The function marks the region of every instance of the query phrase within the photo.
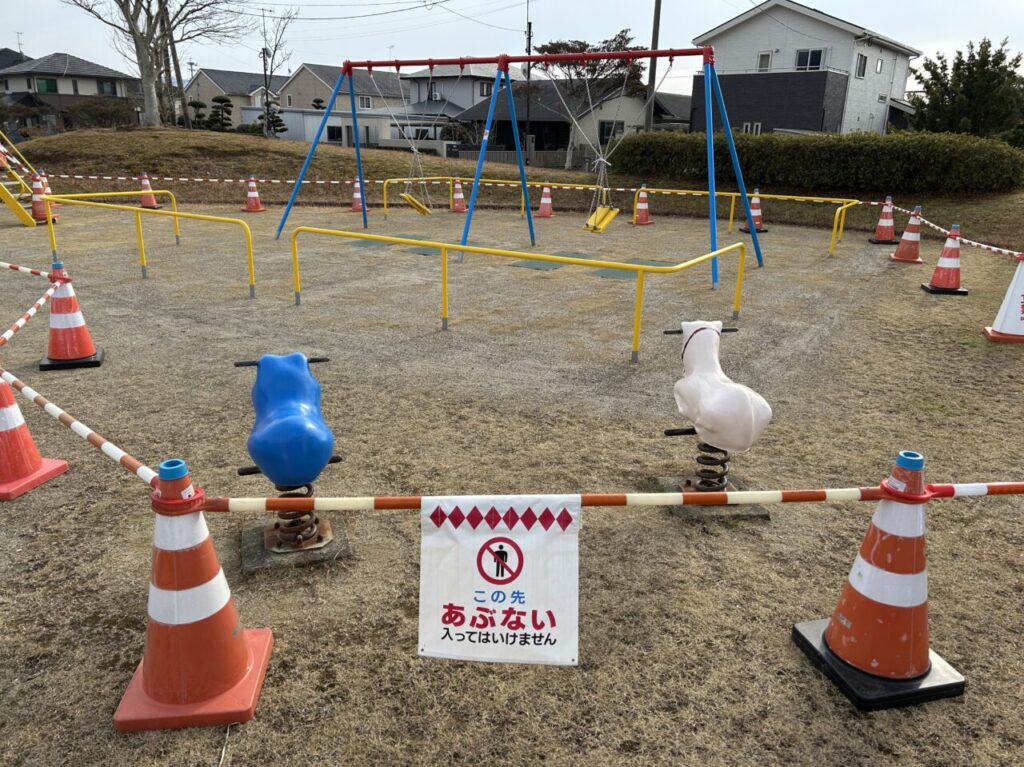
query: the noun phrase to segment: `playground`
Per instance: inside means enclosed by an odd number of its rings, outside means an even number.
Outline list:
[[[739,320],[731,321],[738,258],[721,256],[719,290],[712,290],[709,265],[647,277],[638,365],[629,363],[635,279],[570,264],[554,269],[471,252],[449,264],[450,329],[441,331],[440,257],[405,245],[303,235],[300,246],[302,301],[294,305],[290,241],[273,239],[276,215],[252,216],[256,299],[249,298],[244,242],[235,228],[184,220],[179,246],[169,219],[146,217],[147,280],[141,279],[132,214],[66,206],[59,209],[58,255],[67,263],[90,330],[107,355],[102,368],[41,374],[35,366],[47,345],[45,321],[30,322],[3,354],[3,367],[152,467],[172,455],[188,461],[193,481],[212,495],[273,495],[265,477],[238,477],[252,420],[251,375],[233,362],[293,350],[331,358],[313,371],[323,386],[323,411],[344,462],[327,468],[317,483],[318,495],[646,491],[691,469],[694,442],[662,437],[663,429],[681,425],[671,390],[681,371],[679,338],[661,334],[686,319],[719,319],[742,330],[722,338],[722,367],[770,401],[775,417],[756,447],[733,460],[734,478],[748,488],[875,485],[901,448],[922,452],[930,482],[1019,480],[1020,348],[988,342],[981,333],[1001,303],[1014,263],[996,253],[965,249],[962,274],[970,299],[928,294],[918,289],[932,267],[889,263],[892,247],[869,245],[863,232],[849,232],[829,258],[829,230],[772,224],[761,237],[765,268],[748,251]],[[347,512],[340,515],[355,555],[324,566],[241,575],[238,535],[265,520],[254,513],[207,514],[210,530],[245,626],[272,627],[276,643],[256,719],[228,731],[225,764],[625,763],[761,764],[864,763],[893,757],[905,764],[1000,763],[1020,747],[1021,520],[1019,500],[1009,497],[934,502],[927,506],[931,644],[969,679],[965,697],[899,711],[858,714],[789,640],[792,623],[829,615],[871,514],[871,503],[771,506],[771,521],[738,518],[728,510],[587,509],[581,535],[579,668],[473,664],[416,658],[419,521],[414,511]],[[6,629],[0,636],[4,764],[217,764],[225,744],[224,727],[118,736],[110,718],[143,650],[154,516],[140,483],[19,397],[24,417],[43,455],[66,458],[72,469],[4,508],[11,537],[0,566]],[[620,216],[601,237],[583,231],[579,212],[536,221],[537,252],[576,258],[677,264],[708,252],[707,221],[662,216],[650,227],[632,227]],[[456,243],[464,218],[441,211],[425,217],[401,207],[387,216],[371,209],[368,233]],[[513,208],[477,211],[469,245],[530,251],[522,218]],[[50,260],[46,231],[5,226],[2,258],[38,268]],[[346,208],[295,208],[288,225],[361,230],[359,216]],[[41,294],[43,281],[12,273],[0,281],[0,301],[12,319]],[[194,214],[238,217],[237,206],[181,206]],[[921,253],[933,262],[942,240],[924,238]],[[719,247],[742,240],[720,223]]]

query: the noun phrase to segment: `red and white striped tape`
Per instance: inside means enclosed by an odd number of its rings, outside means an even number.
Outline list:
[[[15,334],[23,328],[26,323],[30,320],[58,289],[61,283],[54,283],[7,331],[0,335],[0,347],[6,345],[13,336]]]
[[[963,244],[989,251],[1011,256],[1021,261],[1024,261],[1024,252],[1002,248],[971,240],[961,237],[959,241]],[[950,231],[928,220],[922,216],[920,219],[921,223],[942,234],[948,236]],[[912,216],[913,211],[903,208],[899,206],[893,205],[894,209]],[[885,205],[882,202],[870,201],[865,204],[876,206]]]
[[[2,261],[0,261],[0,269],[5,268],[14,271],[27,274],[49,278],[50,272],[30,268]]]

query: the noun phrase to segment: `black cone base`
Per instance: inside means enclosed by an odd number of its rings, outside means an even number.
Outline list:
[[[869,243],[874,244],[895,245],[899,245],[899,240],[889,239],[885,240],[881,240],[873,238],[869,238]]]
[[[921,288],[929,293],[936,294],[955,295],[964,296],[968,295],[968,290],[963,288],[949,288],[935,287],[926,283],[922,283]]]
[[[860,710],[876,710],[908,706],[934,700],[963,695],[966,681],[957,671],[933,651],[929,653],[931,668],[924,676],[908,681],[893,681],[865,673],[844,662],[827,647],[822,635],[830,619],[822,619],[793,625],[792,636],[794,642],[821,671],[832,680],[853,704]]]
[[[750,233],[751,230],[747,227],[740,227],[738,231],[745,233]],[[759,228],[755,230],[758,233],[764,233],[769,231],[765,228]]]
[[[55,360],[45,357],[39,362],[39,369],[43,371],[69,369],[88,367],[99,367],[102,363],[104,356],[104,351],[102,347],[97,347],[96,354],[87,357],[65,360]]]

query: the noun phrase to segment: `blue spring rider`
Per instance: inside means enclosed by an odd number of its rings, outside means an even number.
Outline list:
[[[281,492],[311,486],[326,466],[341,459],[333,454],[334,438],[321,413],[321,386],[311,373],[310,363],[328,361],[324,358],[307,358],[304,354],[297,352],[286,355],[264,355],[257,361],[239,362],[236,366],[257,366],[257,377],[252,389],[252,399],[255,410],[255,422],[246,447],[256,466],[239,470],[240,474],[263,473]]]

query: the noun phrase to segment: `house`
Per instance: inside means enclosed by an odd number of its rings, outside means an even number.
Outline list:
[[[408,84],[408,94],[410,102],[415,105],[431,101],[448,103],[458,107],[460,112],[479,103],[489,101],[497,73],[497,64],[468,64],[463,67],[456,65],[436,65],[432,70],[427,68],[402,76]],[[519,67],[509,66],[510,80],[519,81],[524,79]]]
[[[0,70],[18,64],[32,60],[27,56],[22,53],[9,48],[0,48]]]
[[[185,87],[186,102],[197,101],[207,104],[207,112],[213,104],[212,99],[217,96],[227,96],[232,102],[231,126],[236,127],[244,122],[241,107],[246,106],[258,106],[262,108],[265,83],[263,74],[236,71],[199,68]],[[275,75],[270,78],[270,92],[272,98],[276,98],[280,88],[289,78],[281,75]]]
[[[589,146],[606,146],[611,138],[643,130],[646,97],[642,95],[622,95],[621,80],[615,83],[590,83],[591,97],[572,94],[568,81],[535,78],[529,83],[517,83],[512,90],[520,133],[525,132],[527,115],[530,123],[528,144],[533,148],[527,152],[532,164],[555,166],[564,165],[566,150],[570,147],[583,147],[583,152],[570,158],[569,165],[577,166],[597,155]],[[654,101],[654,127],[662,129],[684,125],[689,121],[689,97],[657,92]],[[514,140],[506,96],[500,93],[495,106],[494,120],[489,140],[489,152],[514,151]],[[476,156],[489,105],[485,100],[459,114],[456,119],[469,127],[467,156]],[[574,121],[569,113],[569,109],[580,114]],[[496,154],[495,160],[507,159]]]
[[[279,100],[281,108],[314,109],[314,101],[320,99],[326,106],[340,73],[340,67],[302,63],[279,89]],[[407,102],[408,92],[399,75],[393,72],[377,70],[372,72],[356,69],[353,73],[353,79],[357,110],[361,112],[389,106],[402,106]],[[339,112],[350,112],[347,79],[332,111]]]
[[[84,118],[83,109],[96,106],[96,98],[109,99],[109,103],[100,105],[111,122],[129,124],[138,120],[136,111],[141,91],[139,79],[95,63],[64,53],[54,53],[38,59],[29,59],[0,70],[0,82],[3,86],[6,103],[23,107],[23,114],[18,120],[19,126],[27,128],[41,128],[48,133],[75,128],[75,121]]]
[[[922,54],[919,50],[852,23],[789,0],[767,0],[693,39],[695,45],[715,47],[716,69],[733,130],[754,133],[781,130],[795,131],[862,132],[886,133],[888,125],[904,126],[912,107],[904,100],[911,59]],[[694,130],[704,130],[704,76],[696,75],[693,82],[691,124]]]

